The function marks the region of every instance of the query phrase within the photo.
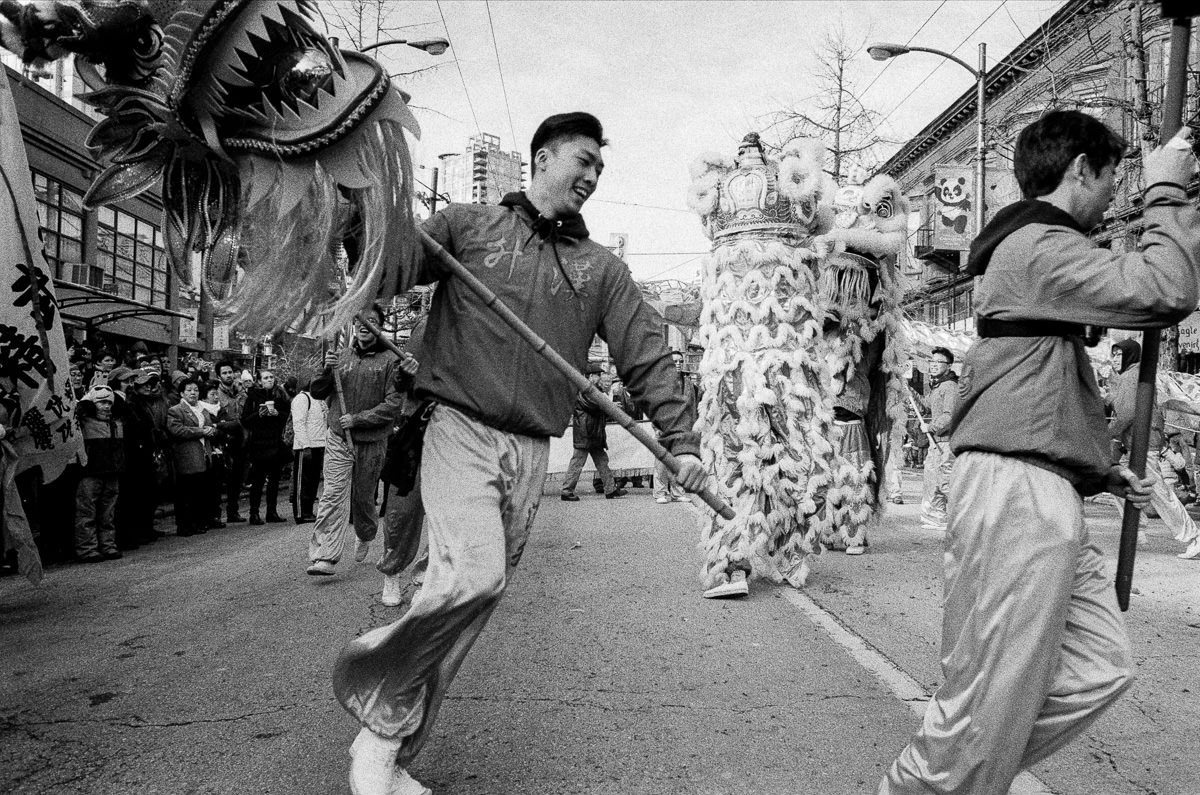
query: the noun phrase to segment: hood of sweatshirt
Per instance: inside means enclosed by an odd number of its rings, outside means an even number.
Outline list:
[[[1002,209],[972,242],[966,272],[974,276],[983,275],[995,250],[1007,237],[1027,225],[1036,224],[1063,226],[1083,233],[1087,233],[1070,214],[1050,203],[1036,199],[1019,201]]]

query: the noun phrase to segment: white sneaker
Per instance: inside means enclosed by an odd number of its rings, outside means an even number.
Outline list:
[[[845,550],[845,554],[853,556],[856,556],[864,554],[866,550],[864,545],[857,545],[855,546],[848,546]]]
[[[365,541],[356,538],[355,547],[355,561],[359,563],[365,561],[370,549],[370,541]]]
[[[349,750],[352,760],[349,776],[351,792],[355,795],[432,795],[432,791],[415,780],[404,770],[396,766],[396,758],[403,739],[386,739],[363,727]]]
[[[1200,538],[1196,538],[1191,543],[1184,552],[1178,554],[1177,557],[1181,559],[1185,559],[1189,560],[1193,559],[1200,558]]]
[[[660,495],[655,498],[655,502],[659,504],[668,504],[673,500],[668,496],[664,495]]]
[[[401,595],[402,590],[400,580],[400,576],[398,575],[384,575],[384,579],[383,588],[381,596],[381,603],[386,606],[399,606],[402,600]]]
[[[306,570],[307,574],[314,575],[331,576],[335,574],[335,566],[331,561],[319,560],[312,563]]]
[[[727,582],[718,585],[703,592],[703,598],[709,599],[738,597],[748,595],[748,586],[745,572],[739,570],[732,574]]]

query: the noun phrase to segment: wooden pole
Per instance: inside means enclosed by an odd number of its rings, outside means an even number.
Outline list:
[[[1174,16],[1171,33],[1170,59],[1160,133],[1160,144],[1166,144],[1182,127],[1182,114],[1187,78],[1188,53],[1192,25],[1190,16],[1182,16],[1184,2],[1164,3],[1164,16]],[[1130,467],[1139,479],[1145,476],[1151,423],[1155,400],[1155,383],[1159,359],[1161,332],[1157,329],[1144,331],[1137,386]],[[1124,511],[1115,587],[1119,606],[1122,611],[1127,611],[1129,606],[1140,516],[1140,508],[1126,500]]]
[[[537,335],[482,282],[425,232],[420,231],[421,240],[427,251],[435,257],[458,279],[538,353],[598,405],[607,416],[631,434],[674,474],[678,475],[680,466],[676,458],[656,439],[606,396],[581,373]],[[706,488],[696,494],[723,519],[732,520],[735,515],[732,509],[718,496]],[[403,356],[396,345],[382,335],[382,330],[361,312],[357,318],[391,349]]]

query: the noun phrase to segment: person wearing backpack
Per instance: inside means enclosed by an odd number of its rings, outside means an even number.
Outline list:
[[[314,508],[318,486],[324,462],[327,420],[327,405],[325,401],[313,399],[310,393],[311,377],[298,381],[298,392],[292,400],[289,421],[293,459],[291,498],[294,520],[298,524],[315,522]]]

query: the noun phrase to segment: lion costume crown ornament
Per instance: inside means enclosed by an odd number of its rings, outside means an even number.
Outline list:
[[[85,0],[24,5],[2,0],[0,12],[17,33],[27,59],[54,57],[68,50],[83,57],[81,72],[95,91],[83,97],[106,115],[87,140],[107,165],[86,194],[87,205],[96,206],[135,196],[162,180],[165,238],[170,259],[183,282],[191,283],[190,252],[203,252],[203,273],[209,292],[251,332],[277,330],[312,318],[332,304],[329,284],[336,279],[335,252],[347,234],[358,241],[351,285],[337,303],[331,325],[340,325],[365,303],[407,288],[417,241],[411,211],[411,162],[404,130],[420,135],[404,96],[374,61],[356,52],[338,50],[325,35],[314,0]]]
[[[824,189],[818,165],[814,174],[813,166],[824,152],[817,141],[797,142],[783,152],[782,162],[767,159],[758,133],[748,133],[740,144],[736,160],[731,162],[718,155],[705,155],[692,167],[693,189],[688,205],[703,216],[706,232],[712,240],[735,235],[769,238],[791,237],[800,240],[812,236],[824,219],[818,217],[818,205]]]

